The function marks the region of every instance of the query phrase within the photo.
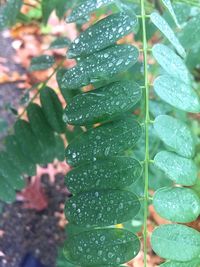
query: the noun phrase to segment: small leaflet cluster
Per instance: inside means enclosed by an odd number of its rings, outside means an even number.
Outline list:
[[[15,198],[15,190],[19,190],[25,187],[25,183],[23,175],[27,175],[31,176],[36,174],[36,164],[45,165],[51,162],[56,158],[63,162],[64,158],[64,145],[62,140],[59,135],[65,131],[65,125],[62,119],[62,115],[63,111],[62,106],[55,92],[51,88],[47,87],[41,90],[40,98],[42,106],[32,103],[28,105],[27,112],[29,122],[21,119],[18,119],[14,127],[14,134],[7,137],[5,142],[6,144],[6,151],[0,152],[0,196],[3,201],[12,202]]]

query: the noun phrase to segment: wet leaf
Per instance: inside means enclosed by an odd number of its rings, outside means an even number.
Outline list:
[[[156,191],[153,198],[153,204],[156,211],[160,216],[166,219],[174,222],[183,223],[187,223],[196,220],[200,213],[200,200],[198,196],[193,190],[188,188],[172,187],[165,187]]]
[[[190,261],[185,262],[181,262],[173,261],[166,262],[160,265],[162,267],[199,267],[200,261],[200,259],[198,258],[196,259],[194,259]]]
[[[183,185],[188,186],[194,185],[197,179],[197,168],[193,160],[181,157],[174,153],[165,151],[161,151],[155,156],[154,161],[155,166],[157,167],[164,172],[166,176],[176,183]]]
[[[189,261],[199,256],[200,250],[200,233],[197,231],[184,225],[176,224],[167,224],[169,225],[164,225],[157,227],[154,231],[152,235],[151,240],[152,247],[156,254],[163,258],[178,261],[184,262]]]
[[[78,38],[76,38],[74,42],[70,45],[68,53],[68,58],[71,58],[81,56],[86,56],[95,52],[106,48],[114,44],[115,42],[136,29],[138,25],[138,21],[136,16],[130,16],[130,13],[120,12],[122,13],[113,14],[99,21],[95,24],[87,29],[87,30],[81,33]]]
[[[52,66],[55,62],[55,60],[53,56],[45,55],[41,55],[43,56],[34,57],[32,58],[30,68],[29,66],[29,71],[31,71],[44,70],[49,68],[52,67]]]
[[[67,38],[65,37],[59,37],[53,41],[50,45],[49,49],[54,49],[67,48],[69,46],[70,42],[71,41]]]
[[[0,11],[0,30],[2,30],[7,27],[12,26],[16,23],[17,17],[19,15],[22,4],[22,0],[9,0],[3,5],[1,2]]]
[[[141,99],[142,93],[139,85],[134,82],[128,81],[124,81],[120,82],[116,82],[104,87],[97,89],[91,91],[86,93],[80,94],[74,97],[65,109],[63,118],[65,122],[74,125],[80,125],[91,124],[99,122],[109,121],[125,112],[133,110],[136,103]]]
[[[185,58],[186,54],[184,49],[175,35],[173,31],[168,24],[157,12],[153,12],[150,16],[150,18],[153,23],[164,35],[175,48],[180,55],[184,58]]]
[[[194,92],[192,88],[188,85],[175,78],[173,78],[168,75],[162,75],[155,79],[154,84],[154,89],[157,94],[162,100],[175,107],[181,110],[188,112],[195,113],[199,113],[200,111],[200,103],[198,95]]]
[[[113,156],[123,152],[128,149],[134,146],[140,138],[142,131],[140,124],[136,121],[130,116],[125,119],[105,124],[99,127],[90,130],[74,139],[68,146],[66,150],[66,156],[67,160],[70,165],[75,165],[86,162],[95,161],[106,156]]]
[[[80,3],[75,7],[70,15],[67,19],[67,22],[74,22],[77,20],[81,19],[85,17],[96,10],[97,9],[107,5],[111,4],[115,2],[115,0],[87,0],[85,1]]]
[[[190,84],[190,75],[188,70],[184,62],[173,50],[166,46],[162,44],[157,44],[153,46],[152,51],[153,55],[158,62],[165,71],[171,76],[178,79],[183,82],[187,84]]]
[[[6,137],[6,145],[7,153],[9,154],[9,158],[15,163],[21,174],[26,174],[31,176],[35,175],[36,171],[36,167],[34,163],[29,159],[31,158],[27,158],[27,155],[23,153],[14,135],[12,135]]]
[[[63,110],[62,105],[58,98],[57,94],[51,88],[47,87],[43,88],[40,93],[40,98],[42,106],[43,111],[47,121],[52,128],[52,129],[58,133],[64,133],[65,131],[65,124],[62,118],[63,114]]]
[[[68,90],[76,89],[86,85],[100,81],[109,80],[117,74],[121,72],[124,72],[137,62],[139,54],[138,49],[131,45],[115,45],[102,51],[100,51],[79,61],[77,65],[70,69],[65,71],[62,76],[61,82],[63,87],[64,87]]]
[[[107,226],[121,223],[130,220],[136,216],[140,209],[140,202],[137,196],[131,192],[119,190],[100,190],[96,189],[96,191],[91,191],[82,193],[76,196],[71,197],[69,201],[67,201],[65,208],[65,213],[67,220],[71,223],[81,226],[91,227],[92,226]]]
[[[173,8],[172,4],[170,0],[162,0],[163,4],[165,5],[172,17],[177,26],[180,27],[179,23],[178,23],[176,15]]]
[[[141,177],[142,171],[142,167],[140,163],[135,159],[127,157],[110,157],[105,159],[104,159],[91,163],[79,166],[70,171],[67,175],[65,179],[66,186],[72,194],[76,194],[80,192],[89,191],[93,189],[98,188],[98,190],[103,189],[118,189],[126,187],[133,183]]]
[[[179,36],[180,41],[182,44],[186,49],[190,49],[195,46],[195,45],[199,43],[200,29],[199,24],[200,26],[200,18],[199,13],[198,15],[190,19],[185,25],[185,26],[180,33]],[[192,34],[192,39],[191,37]]]
[[[172,150],[182,156],[189,158],[193,157],[194,153],[194,141],[191,133],[189,129],[186,124],[179,120],[167,115],[161,115],[155,118],[154,127],[159,138]]]
[[[110,265],[114,267],[118,264],[127,262],[133,258],[137,255],[140,249],[140,242],[137,236],[126,230],[122,229],[114,229],[100,229],[92,230],[77,234],[71,237],[71,241],[65,243],[64,253],[67,259],[72,262],[77,263],[82,265],[80,266],[90,266]]]
[[[52,12],[56,7],[56,2],[58,1],[54,0],[42,0],[41,4],[42,10],[42,17],[44,24],[47,24],[49,18]]]

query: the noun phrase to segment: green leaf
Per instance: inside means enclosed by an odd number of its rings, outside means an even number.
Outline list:
[[[117,224],[128,221],[137,215],[140,209],[140,202],[137,196],[131,192],[127,191],[117,190],[100,190],[96,189],[95,191],[84,192],[76,196],[71,197],[67,202],[65,206],[65,213],[67,220],[71,223],[81,226],[91,227],[92,226],[107,226]]]
[[[102,51],[100,51],[92,55],[82,59],[76,66],[66,71],[63,75],[61,80],[62,86],[68,90],[76,89],[89,84],[104,80],[107,81],[114,77],[117,73],[124,72],[127,70],[133,65],[135,64],[138,58],[139,54],[138,49],[131,45],[115,45]]]
[[[95,24],[79,35],[79,37],[75,39],[75,41],[70,45],[68,53],[68,58],[72,58],[80,56],[86,56],[95,52],[106,48],[116,43],[115,42],[131,32],[136,30],[138,23],[137,17],[129,14],[130,13],[120,12],[122,13],[113,14],[99,21]]]
[[[15,191],[12,186],[8,183],[4,177],[0,175],[0,199],[3,201],[8,203],[12,203],[15,199],[16,196]]]
[[[55,137],[53,132],[51,128],[46,119],[42,109],[39,105],[31,103],[27,108],[27,112],[32,131],[38,139],[38,140],[43,148],[46,160],[46,163],[52,162],[54,158],[55,154],[54,153],[55,141]]]
[[[14,164],[6,152],[1,152],[0,155],[0,176],[5,178],[6,181],[12,188],[17,189],[22,189],[25,185],[24,181],[21,175],[19,170]]]
[[[16,23],[17,17],[20,12],[20,11],[22,4],[22,0],[7,0],[5,5],[0,6],[0,30],[2,30],[7,27],[12,26]]]
[[[40,163],[44,163],[43,152],[44,154],[43,149],[39,143],[36,136],[34,134],[29,123],[21,119],[16,121],[14,128],[15,128],[15,135],[18,143],[23,154],[26,155],[27,159],[28,157],[32,163],[36,164]]]
[[[70,171],[67,175],[65,179],[66,186],[72,194],[76,194],[80,192],[88,191],[96,188],[101,189],[118,189],[126,187],[135,182],[139,178],[141,177],[142,171],[142,167],[140,163],[135,159],[127,157],[112,157],[104,159],[94,162],[79,166]]]
[[[150,16],[150,18],[153,23],[164,35],[169,41],[176,49],[179,54],[184,58],[186,55],[184,48],[182,46],[179,41],[176,37],[173,31],[168,24],[157,12],[153,12]]]
[[[29,71],[33,71],[44,70],[49,68],[52,67],[55,62],[55,60],[53,56],[45,55],[41,55],[43,56],[34,57],[32,58],[30,68],[29,66]]]
[[[124,112],[127,112],[133,110],[136,103],[141,99],[142,93],[140,87],[137,83],[129,81],[123,81],[119,82],[116,82],[104,87],[85,93],[75,96],[67,106],[64,112],[63,118],[65,122],[74,125],[82,125],[108,121],[119,116]]]
[[[12,136],[7,136],[5,141],[6,143],[6,147],[8,155],[9,153],[9,158],[13,161],[19,170],[21,174],[26,174],[31,176],[35,175],[36,171],[36,167],[34,163],[33,164],[29,158],[28,159],[26,154],[23,154],[23,153],[14,135],[10,135]]]
[[[140,242],[137,236],[126,230],[122,229],[116,229],[112,228],[110,229],[100,229],[92,230],[85,232],[72,236],[70,243],[68,242],[65,243],[64,253],[67,259],[72,262],[77,263],[82,265],[80,266],[91,266],[110,265],[114,267],[118,264],[127,262],[133,258],[139,253],[140,247]]]
[[[198,258],[196,259],[194,259],[190,261],[185,262],[181,262],[173,261],[165,262],[165,263],[160,265],[160,267],[199,267],[200,261],[200,259]]]
[[[96,10],[97,9],[107,5],[111,4],[115,2],[115,0],[104,0],[98,1],[100,0],[85,0],[79,4],[75,7],[70,15],[67,19],[67,22],[74,22],[77,20],[81,19],[85,17]]]
[[[55,158],[56,158],[60,161],[64,161],[65,155],[65,150],[64,143],[61,137],[59,136],[54,137],[56,138],[55,153]]]
[[[171,149],[175,152],[184,157],[189,158],[193,157],[194,153],[194,141],[191,133],[187,125],[180,121],[170,116],[166,115],[161,115],[155,118],[154,127],[159,138]]]
[[[46,87],[40,91],[40,99],[42,106],[43,111],[47,121],[52,128],[52,129],[58,133],[64,133],[65,131],[65,124],[62,118],[63,114],[63,110],[62,105],[58,98],[57,94],[51,88],[47,87]]]
[[[188,112],[195,113],[199,113],[200,111],[200,103],[198,95],[196,94],[190,86],[182,82],[181,81],[171,77],[168,75],[162,75],[155,79],[154,84],[154,89],[157,94],[162,100],[175,107],[181,110]]]
[[[139,139],[142,133],[141,125],[131,116],[121,120],[105,124],[99,127],[92,129],[87,132],[82,134],[73,140],[68,146],[66,150],[66,157],[69,164],[74,165],[86,162],[95,161],[106,156],[113,156],[123,152],[128,149],[129,149],[135,145]]]
[[[179,24],[175,13],[171,2],[170,0],[162,0],[163,4],[165,5],[172,17],[177,26],[180,28],[180,25]]]
[[[52,12],[56,7],[57,0],[42,0],[42,17],[44,24],[47,24],[49,18]]]
[[[162,44],[157,44],[153,46],[152,51],[153,55],[158,62],[165,71],[171,76],[178,79],[183,82],[187,84],[190,84],[190,75],[188,70],[184,62],[173,50],[166,46]]]
[[[197,194],[191,189],[187,188],[173,187],[174,188],[169,187],[165,187],[156,191],[153,198],[153,204],[156,211],[160,216],[166,219],[174,222],[183,223],[188,223],[193,221],[196,220],[200,213],[200,200]]]
[[[185,25],[185,26],[181,32],[180,31],[179,37],[180,41],[182,44],[186,49],[190,49],[195,46],[199,43],[200,43],[199,37],[200,35],[200,26],[199,28],[200,22],[200,18],[199,13],[198,15],[190,19]],[[191,39],[191,35],[192,33],[192,37]]]
[[[157,167],[164,172],[166,176],[176,183],[183,185],[188,186],[194,185],[197,179],[197,168],[195,164],[192,160],[181,157],[174,153],[165,151],[161,151],[155,156],[154,161],[155,166]]]
[[[200,253],[200,233],[193,229],[183,225],[177,224],[167,224],[169,225],[164,225],[157,227],[154,231],[152,235],[151,240],[152,247],[156,254],[163,258],[171,260],[184,262],[189,261],[197,257]]]
[[[71,41],[67,38],[65,37],[59,37],[53,41],[50,45],[49,49],[54,49],[67,48],[69,46],[70,42]]]

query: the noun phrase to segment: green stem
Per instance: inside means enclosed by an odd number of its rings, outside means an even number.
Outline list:
[[[148,47],[146,33],[146,27],[145,20],[146,16],[145,9],[145,4],[144,0],[141,0],[141,12],[142,20],[143,40],[143,54],[144,66],[145,86],[145,154],[144,173],[145,177],[144,198],[144,226],[143,231],[144,251],[144,267],[147,267],[147,250],[148,252],[147,244],[148,232],[147,227],[148,211],[149,193],[148,195],[149,181],[149,151],[149,125],[150,121],[149,110],[149,93],[148,72]]]
[[[52,78],[57,71],[63,64],[65,59],[63,59],[60,64],[57,65],[57,66],[51,74],[47,79],[47,80],[44,81],[46,82],[43,82],[38,85],[39,87],[37,91],[34,95],[30,100],[28,104],[32,103],[37,97],[40,91],[44,88],[45,88],[45,87],[50,79]],[[25,113],[28,105],[27,105],[22,112],[18,117],[19,120]]]

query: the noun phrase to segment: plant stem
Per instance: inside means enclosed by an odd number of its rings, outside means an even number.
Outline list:
[[[141,14],[142,20],[143,40],[143,56],[144,66],[145,86],[145,151],[144,172],[145,179],[144,196],[144,225],[143,232],[144,252],[144,267],[147,267],[147,249],[148,251],[147,244],[148,233],[147,229],[148,209],[149,193],[148,195],[149,179],[149,125],[150,121],[149,110],[149,93],[148,72],[148,47],[146,33],[146,27],[145,20],[146,16],[145,9],[145,0],[141,0]]]
[[[46,86],[48,82],[54,75],[61,66],[62,66],[65,59],[63,59],[60,64],[57,65],[57,66],[51,74],[47,79],[47,80],[44,81],[46,82],[42,82],[39,86],[38,90],[37,91],[34,95],[30,100],[28,104],[32,103],[36,98],[41,90]],[[27,105],[22,112],[18,117],[19,120],[25,113],[27,108]]]

